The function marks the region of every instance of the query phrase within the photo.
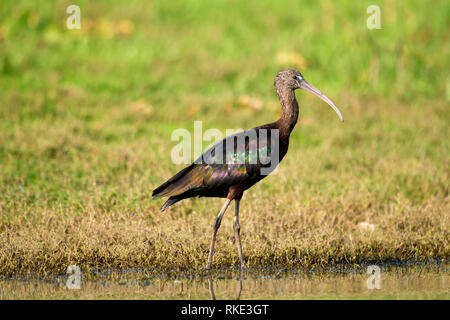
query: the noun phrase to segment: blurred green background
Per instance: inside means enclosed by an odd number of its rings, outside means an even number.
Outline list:
[[[448,1],[437,1],[428,6],[421,1],[259,1],[214,1],[210,3],[195,0],[179,1],[76,1],[81,9],[81,30],[68,30],[66,26],[67,8],[72,1],[7,1],[0,3],[0,118],[2,161],[16,153],[26,158],[26,146],[5,146],[19,132],[39,141],[39,127],[73,130],[81,137],[108,143],[115,140],[133,140],[135,136],[162,134],[169,140],[169,133],[176,127],[192,127],[193,120],[201,119],[211,126],[221,128],[251,127],[274,120],[280,112],[272,84],[274,75],[284,67],[299,68],[308,80],[331,97],[341,109],[349,123],[360,121],[360,115],[366,113],[390,113],[400,102],[410,109],[418,109],[426,119],[432,111],[448,119],[450,80],[448,73],[450,50],[448,30],[450,26],[450,5]],[[308,119],[324,113],[323,127],[335,120],[331,111],[316,100],[306,96],[309,105],[301,102],[301,115]],[[380,6],[382,30],[369,30],[366,25],[368,5]],[[14,175],[28,175],[31,168],[21,168]],[[429,105],[444,102],[445,108],[434,109]]]
[[[262,210],[270,206],[269,193],[282,200],[271,207],[272,213],[281,215],[292,210],[327,207],[336,217],[329,226],[342,223],[342,232],[362,221],[376,222],[389,235],[388,219],[402,241],[407,241],[396,223],[401,220],[413,239],[423,238],[445,240],[448,209],[449,173],[449,108],[450,93],[449,60],[450,1],[445,1],[288,1],[75,1],[0,1],[0,7],[0,232],[10,232],[10,244],[38,225],[43,230],[58,226],[68,217],[104,215],[115,221],[115,212],[144,213],[143,219],[156,214],[161,202],[151,201],[151,191],[182,167],[171,163],[170,150],[177,143],[170,141],[171,131],[181,127],[192,130],[194,120],[203,120],[203,129],[249,128],[276,120],[281,112],[272,82],[276,73],[287,66],[299,69],[307,80],[329,96],[343,112],[346,122],[341,125],[332,110],[310,94],[297,92],[301,107],[299,124],[294,132],[290,151],[277,177],[264,180],[249,199]],[[185,213],[206,211],[209,200],[193,200],[180,205],[170,217],[182,221]],[[66,7],[76,3],[81,9],[81,30],[68,30]],[[381,29],[369,30],[366,25],[368,5],[378,5],[381,10]],[[419,212],[411,221],[403,213],[432,211],[424,223]],[[30,242],[49,244],[35,234],[29,236]],[[269,204],[260,201],[264,196]]]

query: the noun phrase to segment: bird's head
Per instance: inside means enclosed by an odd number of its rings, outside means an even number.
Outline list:
[[[274,80],[274,84],[278,92],[288,89],[288,90],[303,89],[314,94],[329,105],[336,112],[339,117],[341,121],[344,121],[342,114],[332,101],[326,96],[322,93],[316,88],[308,82],[307,82],[303,76],[298,70],[294,69],[284,69],[278,73]]]

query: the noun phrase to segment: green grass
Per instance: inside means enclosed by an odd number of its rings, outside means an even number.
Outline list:
[[[284,67],[300,68],[305,78],[335,101],[347,121],[342,125],[330,108],[308,93],[297,92],[302,114],[291,138],[290,150],[277,174],[264,180],[245,194],[240,211],[244,257],[250,266],[307,267],[366,261],[449,259],[449,111],[450,3],[441,0],[429,6],[421,1],[276,2],[270,1],[215,1],[209,4],[193,0],[152,2],[140,1],[80,1],[82,30],[68,30],[65,25],[67,1],[1,1],[0,14],[0,274],[62,272],[71,264],[78,264],[82,269],[105,268],[154,267],[185,270],[205,266],[212,223],[223,201],[199,198],[182,202],[163,214],[157,212],[163,200],[151,201],[151,191],[183,167],[170,162],[171,149],[177,144],[169,139],[174,128],[192,129],[194,120],[203,120],[203,129],[249,128],[275,120],[281,114],[273,86],[274,75]],[[220,268],[238,263],[229,211],[219,232],[214,265]],[[381,7],[382,30],[366,29],[366,7],[375,3]],[[247,95],[264,105],[259,111],[238,101]],[[359,225],[363,221],[374,225],[374,231],[364,231]]]

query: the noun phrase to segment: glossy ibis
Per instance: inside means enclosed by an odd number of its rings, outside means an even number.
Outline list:
[[[153,191],[154,199],[161,197],[170,197],[161,208],[162,210],[183,199],[195,197],[215,197],[226,198],[225,203],[214,221],[212,239],[206,269],[211,267],[216,235],[221,223],[223,216],[231,201],[235,200],[234,230],[235,238],[242,270],[244,266],[240,236],[239,213],[239,204],[244,192],[267,175],[272,172],[288,151],[289,138],[298,118],[299,108],[294,91],[298,89],[303,89],[312,93],[330,105],[343,122],[343,117],[338,109],[331,100],[304,79],[301,73],[294,69],[286,69],[279,72],[275,78],[274,83],[279,100],[281,104],[282,112],[280,119],[274,122],[232,135],[211,147],[196,160]]]

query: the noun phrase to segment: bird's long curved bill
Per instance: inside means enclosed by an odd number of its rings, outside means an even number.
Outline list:
[[[300,84],[300,88],[312,93],[328,104],[329,104],[332,109],[336,112],[339,117],[341,121],[345,121],[340,111],[331,100],[312,85],[305,80],[303,79]]]

